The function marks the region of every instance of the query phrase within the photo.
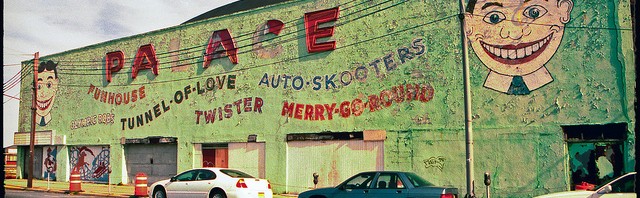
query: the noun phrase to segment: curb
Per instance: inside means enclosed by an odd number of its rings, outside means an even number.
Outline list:
[[[5,189],[19,190],[30,191],[47,192],[63,194],[85,195],[90,196],[111,197],[118,197],[125,198],[136,197],[132,195],[131,196],[117,195],[102,194],[98,193],[79,192],[71,193],[67,190],[59,190],[49,189],[49,190],[41,188],[28,188],[21,186],[8,185],[4,185]]]

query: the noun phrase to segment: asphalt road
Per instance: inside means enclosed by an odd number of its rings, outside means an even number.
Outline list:
[[[31,191],[21,190],[5,189],[5,197],[8,198],[66,198],[70,197],[77,198],[92,198],[96,196],[71,195],[69,194],[54,193],[48,192]]]

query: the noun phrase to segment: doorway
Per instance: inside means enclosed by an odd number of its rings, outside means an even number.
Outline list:
[[[221,145],[223,144],[220,144],[216,145],[203,145],[202,149],[203,161],[202,167],[209,167],[228,168],[228,154],[229,150],[227,144]]]
[[[627,132],[626,124],[607,124],[605,125],[589,125],[563,126],[564,135],[567,142],[569,161],[571,190],[595,190],[594,187],[607,182],[624,174],[624,142]]]

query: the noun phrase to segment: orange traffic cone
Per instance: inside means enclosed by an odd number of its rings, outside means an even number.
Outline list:
[[[75,170],[73,171],[72,172],[70,178],[69,192],[82,192],[81,181],[81,175],[79,171]]]
[[[135,189],[134,196],[139,197],[147,197],[147,176],[145,173],[141,172],[140,172],[136,174],[135,181]]]

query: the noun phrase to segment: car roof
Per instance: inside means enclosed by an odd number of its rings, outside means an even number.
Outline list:
[[[400,171],[365,171],[363,172],[360,173],[410,173],[412,172]]]

